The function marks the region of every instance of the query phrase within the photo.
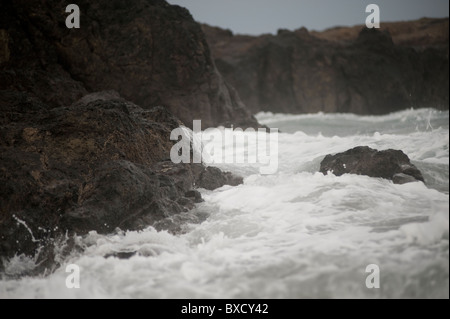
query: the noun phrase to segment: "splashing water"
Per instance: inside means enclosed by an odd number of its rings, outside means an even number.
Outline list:
[[[285,115],[262,113],[257,116],[260,122],[285,132],[279,135],[279,171],[275,175],[261,176],[256,165],[220,164],[220,168],[246,177],[244,184],[237,187],[224,187],[213,192],[202,190],[205,201],[188,214],[208,216],[202,224],[185,225],[183,235],[174,235],[149,228],[141,232],[120,232],[107,236],[92,233],[77,240],[86,248],[82,254],[78,253],[65,260],[65,264],[77,264],[81,270],[81,289],[67,289],[65,283],[67,275],[64,265],[50,276],[0,280],[0,298],[109,298],[449,298],[449,112],[425,109],[406,111],[379,117],[337,114]],[[403,150],[422,171],[427,182],[398,185],[386,180],[350,175],[339,177],[317,173],[321,161],[326,154],[341,152],[359,145],[365,145],[381,150],[391,148]],[[366,266],[374,263],[380,267],[380,289],[367,289],[366,284]],[[7,262],[6,271],[17,272],[33,266],[33,260],[19,256]],[[128,259],[107,257],[119,252],[134,255]]]

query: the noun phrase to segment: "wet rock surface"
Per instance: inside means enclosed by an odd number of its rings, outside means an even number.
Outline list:
[[[334,155],[327,155],[321,163],[320,170],[325,175],[330,172],[337,176],[341,176],[347,174],[365,175],[370,177],[387,179],[391,180],[396,184],[402,184],[421,181],[425,182],[420,170],[410,162],[408,156],[401,151],[397,150],[391,150],[379,151],[366,147],[356,147],[356,148]]]
[[[107,234],[117,230],[139,230],[149,226],[174,232],[179,232],[181,223],[194,221],[186,213],[203,200],[196,188],[214,189],[228,183],[236,185],[236,179],[215,169],[212,178],[207,178],[211,169],[200,165],[174,165],[169,158],[173,142],[169,138],[172,130],[184,124],[189,127],[194,119],[203,119],[203,127],[232,124],[243,127],[259,125],[245,108],[235,90],[225,82],[215,67],[201,27],[192,18],[188,11],[161,0],[105,1],[77,1],[81,11],[81,29],[67,29],[65,25],[67,2],[58,0],[5,0],[0,3],[0,257],[2,262],[16,255],[34,256],[39,271],[45,268],[52,269],[57,266],[55,246],[68,253],[76,247],[73,235],[83,235],[91,231]]]
[[[83,235],[93,230],[103,234],[114,232],[116,228],[127,230],[140,230],[177,214],[186,212],[202,201],[200,193],[194,189],[200,187],[212,190],[227,184],[235,185],[243,181],[217,169],[197,164],[173,164],[167,157],[173,144],[169,138],[171,130],[179,126],[180,122],[164,108],[158,107],[147,111],[123,99],[113,92],[102,92],[89,95],[70,106],[51,109],[44,104],[24,94],[10,93],[1,95],[11,98],[2,100],[0,107],[3,117],[0,135],[1,160],[0,165],[0,198],[1,208],[0,233],[0,256],[7,257],[17,254],[33,255],[38,248],[52,243],[56,238],[71,234]],[[176,230],[172,224],[170,230]],[[29,111],[23,112],[24,106]]]
[[[201,27],[183,7],[169,5],[165,0],[135,0],[126,2],[119,0],[77,1],[81,14],[80,29],[67,29],[65,23],[67,2],[59,0],[5,0],[0,3],[0,89],[11,89],[28,92],[51,107],[66,106],[90,92],[115,90],[124,98],[146,109],[159,105],[164,105],[187,126],[191,126],[194,119],[202,119],[204,127],[233,124],[242,127],[257,127],[258,123],[249,113],[232,87],[226,83],[216,68],[211,57],[210,50]]]

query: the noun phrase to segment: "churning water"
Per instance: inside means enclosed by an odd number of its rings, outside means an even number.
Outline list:
[[[224,187],[215,191],[202,191],[205,202],[188,214],[203,216],[204,223],[185,225],[183,235],[173,235],[150,228],[142,232],[119,232],[105,237],[94,233],[78,240],[85,250],[66,259],[64,264],[77,264],[81,270],[81,289],[67,289],[65,266],[48,276],[0,281],[0,297],[59,298],[339,298],[449,298],[449,112],[425,109],[405,111],[380,117],[333,114],[297,115],[258,114],[259,122],[283,131],[279,136],[279,171],[276,175],[260,176],[257,166],[226,164],[217,166],[245,177],[244,185],[236,187]],[[390,148],[403,150],[422,171],[427,182],[398,185],[386,180],[350,175],[340,177],[318,174],[319,165],[325,154],[341,152],[362,144],[381,150]],[[380,267],[380,289],[367,289],[366,284],[366,266],[374,263]],[[18,256],[7,264],[7,273],[15,273],[34,266],[33,260]],[[118,252],[138,252],[131,259],[104,258]]]

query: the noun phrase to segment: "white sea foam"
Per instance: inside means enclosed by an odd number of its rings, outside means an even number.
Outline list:
[[[80,255],[72,255],[65,263],[79,265],[81,270],[81,289],[68,290],[65,285],[66,274],[64,266],[48,277],[0,281],[0,297],[50,298],[275,298],[406,298],[410,297],[449,298],[449,197],[448,186],[449,136],[448,113],[431,110],[410,110],[382,117],[360,117],[353,115],[305,115],[297,116],[261,114],[257,117],[261,122],[281,129],[284,133],[279,136],[279,173],[269,176],[260,175],[257,167],[250,165],[221,164],[223,168],[245,176],[244,184],[237,187],[224,187],[213,192],[201,190],[205,200],[192,213],[207,214],[208,218],[200,225],[187,225],[185,234],[176,236],[150,228],[142,232],[119,232],[108,237],[92,233],[80,239],[86,250]],[[325,176],[317,172],[321,161],[326,154],[340,152],[359,145],[366,145],[379,149],[402,149],[424,173],[427,183],[396,185],[389,181],[354,175]],[[370,290],[365,287],[366,267],[369,263],[379,265],[381,273],[381,290]],[[17,257],[8,263],[9,271],[30,266],[31,260]],[[138,252],[127,261],[107,256],[119,252]],[[332,123],[336,134],[322,133],[330,129],[327,123]],[[306,118],[309,126],[303,130]]]

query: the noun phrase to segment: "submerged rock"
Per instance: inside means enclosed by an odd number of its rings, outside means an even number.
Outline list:
[[[356,148],[334,155],[327,155],[320,165],[320,172],[326,175],[330,172],[337,176],[341,176],[345,174],[349,174],[366,175],[371,177],[388,179],[397,184],[402,184],[420,181],[424,182],[424,179],[419,169],[411,163],[407,155],[398,150],[391,150],[379,151],[366,147],[356,147]]]

